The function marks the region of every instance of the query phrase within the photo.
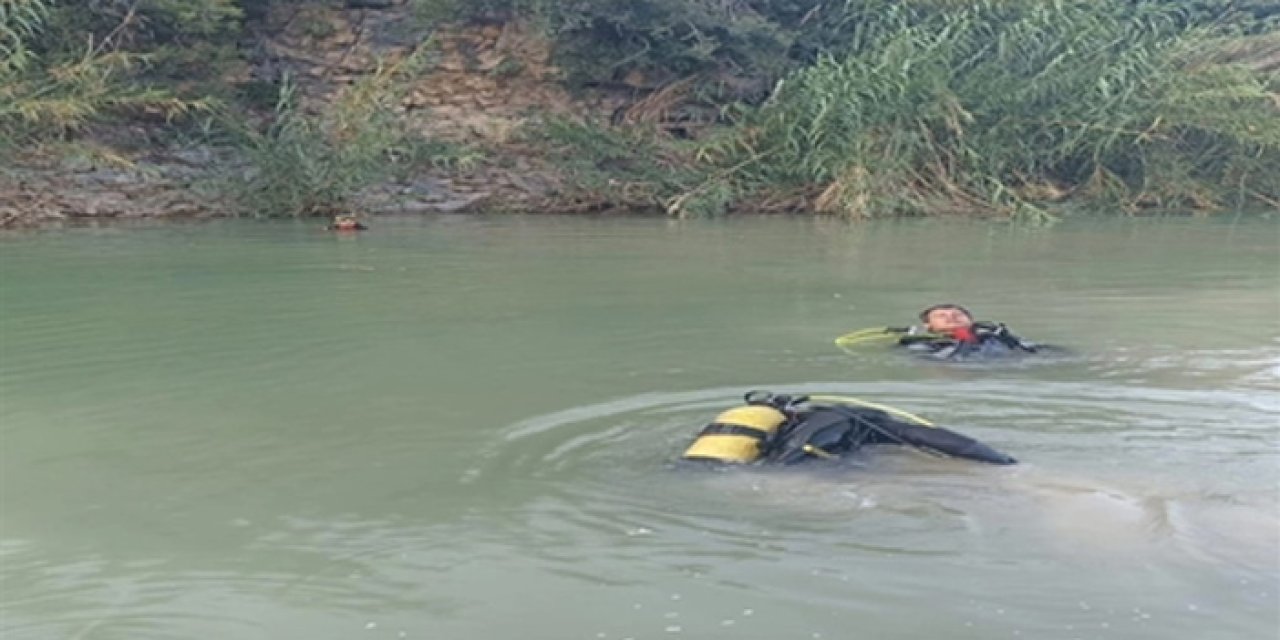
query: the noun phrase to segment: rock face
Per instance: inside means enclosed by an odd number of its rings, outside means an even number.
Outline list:
[[[275,3],[250,68],[250,78],[272,85],[287,73],[299,86],[304,108],[317,109],[383,63],[398,61],[425,46],[430,54],[428,70],[407,93],[400,106],[406,126],[430,138],[486,148],[502,162],[477,162],[475,167],[432,170],[403,184],[378,185],[364,190],[353,205],[368,213],[402,213],[485,209],[536,211],[555,205],[549,201],[557,183],[556,171],[522,149],[514,134],[531,119],[547,114],[572,117],[595,117],[615,111],[624,100],[606,96],[572,98],[561,86],[548,43],[520,25],[492,23],[433,29],[415,19],[408,0],[349,0],[334,5]],[[211,188],[215,168],[224,176],[231,158],[219,158],[209,149],[153,150],[119,163],[66,162],[0,170],[0,228],[72,222],[102,218],[191,218],[233,215],[230,204],[219,200]]]
[[[406,126],[428,138],[484,148],[502,162],[482,162],[468,169],[435,170],[404,185],[386,185],[366,190],[358,205],[369,212],[457,211],[482,208],[532,212],[548,206],[558,180],[555,168],[543,164],[517,141],[516,133],[533,119],[549,115],[596,119],[617,109],[626,98],[612,95],[570,96],[560,83],[561,73],[551,62],[550,43],[520,24],[491,22],[432,29],[417,24],[406,0],[387,0],[375,3],[350,0],[344,8],[308,6],[274,17],[280,26],[278,34],[266,40],[265,55],[255,62],[255,74],[267,81],[286,71],[300,80],[305,103],[316,109],[332,100],[347,87],[376,70],[379,62],[394,62],[424,48],[428,54],[429,68],[406,93],[400,105]]]
[[[85,160],[65,161],[52,166],[7,169],[0,173],[0,228],[16,228],[81,222],[87,219],[155,218],[183,219],[229,216],[232,212],[209,195],[210,186],[207,182],[215,157],[208,149],[188,149],[169,155],[153,155],[123,166]]]
[[[600,100],[577,102],[559,85],[560,71],[551,64],[549,44],[515,24],[474,27],[436,36],[431,44],[439,49],[439,62],[413,89],[404,104],[415,126],[427,134],[461,142],[505,143],[532,114],[552,114],[562,116],[592,115],[609,107]]]

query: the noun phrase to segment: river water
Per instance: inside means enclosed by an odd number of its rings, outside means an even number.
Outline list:
[[[539,217],[380,218],[361,236],[329,235],[310,223],[238,221],[55,231],[0,236],[0,636],[7,640],[192,638],[697,639],[1274,639],[1280,627],[1280,224],[1266,219],[1079,219],[1048,228],[937,220],[846,224],[823,220],[743,219],[717,222]],[[700,427],[752,388],[838,393],[898,406],[988,442],[1023,461],[1012,468],[944,460],[890,448],[837,467],[695,471],[670,464]],[[1063,351],[1017,362],[946,364],[874,348],[842,353],[832,338],[859,327],[909,323],[919,307],[952,300]]]

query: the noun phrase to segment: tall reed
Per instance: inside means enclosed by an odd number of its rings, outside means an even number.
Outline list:
[[[738,191],[789,189],[806,194],[818,209],[850,216],[957,211],[990,211],[1044,215],[1045,203],[1071,198],[1100,205],[1210,208],[1249,201],[1275,204],[1280,196],[1280,99],[1275,75],[1213,60],[1204,51],[1221,44],[1219,34],[1189,24],[1176,5],[1146,5],[1120,12],[1087,0],[975,0],[941,11],[924,11],[918,3],[881,3],[881,12],[865,13],[847,54],[821,56],[814,65],[784,79],[764,106],[746,114],[736,132],[709,143],[703,153],[725,167],[739,167],[731,176]]]
[[[211,102],[204,99],[178,99],[170,91],[134,81],[134,72],[148,64],[150,56],[121,50],[113,38],[43,42],[56,4],[51,0],[0,0],[0,152],[63,137],[80,130],[108,112],[125,112],[166,118],[209,109]]]

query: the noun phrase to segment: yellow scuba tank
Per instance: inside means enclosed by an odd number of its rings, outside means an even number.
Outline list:
[[[787,415],[775,407],[764,404],[752,404],[725,411],[718,415],[712,423],[704,428],[683,454],[684,459],[712,460],[730,463],[747,463],[757,460],[763,453],[762,444],[777,433],[779,429],[788,419]]]

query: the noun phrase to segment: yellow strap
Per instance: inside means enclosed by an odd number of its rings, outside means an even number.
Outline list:
[[[835,344],[844,351],[854,354],[850,348],[871,343],[897,341],[907,338],[923,341],[948,338],[944,335],[933,333],[910,333],[888,327],[872,327],[851,332],[840,336],[835,339]]]
[[[820,402],[833,402],[863,407],[878,410],[924,426],[935,427],[933,423],[913,414],[890,406],[869,402],[846,396],[828,395],[811,395],[809,400]]]
[[[840,336],[835,339],[835,343],[840,346],[851,346],[854,344],[880,340],[897,339],[902,335],[898,332],[890,331],[889,327],[872,327],[853,331]]]

